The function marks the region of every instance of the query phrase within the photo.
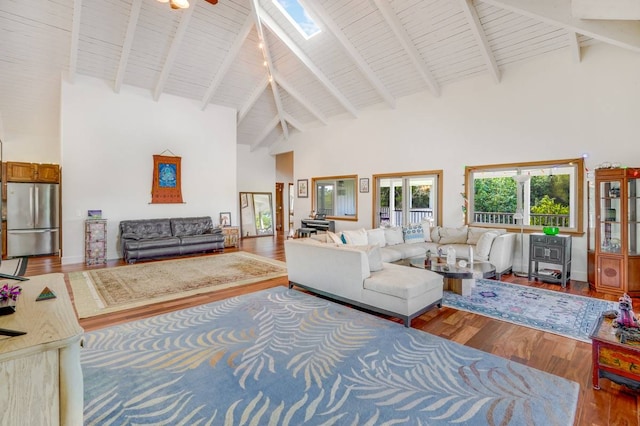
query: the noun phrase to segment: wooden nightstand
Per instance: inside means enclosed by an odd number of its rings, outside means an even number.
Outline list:
[[[222,228],[222,232],[225,237],[225,248],[230,247],[234,247],[238,248],[239,240],[239,227],[235,226],[227,226]]]

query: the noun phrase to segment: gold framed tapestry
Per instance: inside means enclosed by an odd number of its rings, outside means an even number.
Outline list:
[[[183,203],[181,188],[181,157],[171,156],[153,155],[154,164],[152,190],[152,198],[151,203]]]

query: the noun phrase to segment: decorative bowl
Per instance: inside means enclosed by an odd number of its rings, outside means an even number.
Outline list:
[[[544,227],[543,228],[543,233],[547,235],[555,235],[559,233],[559,229],[558,227],[554,227],[546,226]]]

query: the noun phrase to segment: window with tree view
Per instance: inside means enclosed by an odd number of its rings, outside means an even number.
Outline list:
[[[467,210],[467,223],[477,226],[517,228],[540,230],[545,226],[555,226],[566,232],[582,232],[582,208],[583,159],[484,166],[470,166],[466,168],[466,189],[463,209]]]

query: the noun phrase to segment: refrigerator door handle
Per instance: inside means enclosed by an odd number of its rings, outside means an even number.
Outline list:
[[[30,230],[8,230],[7,233],[10,234],[27,234],[42,233],[46,233],[57,232],[57,229],[32,229]]]
[[[32,219],[33,220],[34,209],[33,208],[33,186],[30,186],[29,189],[29,212],[30,216]]]
[[[39,209],[39,187],[36,186],[35,189],[35,210],[34,223],[34,227],[38,227]]]

